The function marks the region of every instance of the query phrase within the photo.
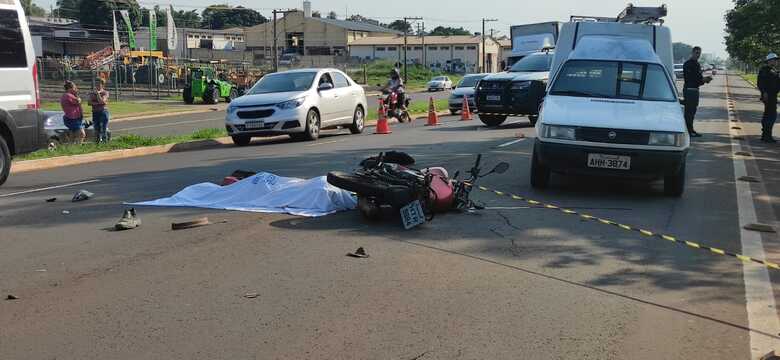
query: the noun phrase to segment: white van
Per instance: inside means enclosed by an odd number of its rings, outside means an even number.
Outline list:
[[[672,44],[670,30],[662,26],[608,22],[571,22],[563,26],[551,72],[551,79],[536,128],[537,135],[532,161],[531,182],[533,187],[543,188],[548,185],[551,173],[625,177],[652,180],[663,179],[665,193],[671,196],[679,196],[684,192],[686,159],[690,142],[673,78]]]
[[[8,176],[12,157],[37,150],[46,141],[43,129],[43,118],[39,112],[40,102],[36,57],[24,12],[19,0],[0,0],[0,75],[3,85],[0,91],[0,185],[4,183]]]

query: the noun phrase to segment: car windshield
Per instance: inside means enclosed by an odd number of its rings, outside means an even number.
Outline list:
[[[509,72],[544,72],[549,71],[552,63],[553,54],[546,53],[548,54],[535,54],[527,56],[520,60],[516,63],[510,68]]]
[[[444,81],[447,79],[444,77],[436,77],[431,81]]]
[[[552,86],[550,94],[557,95],[626,99],[656,101],[676,101],[673,89],[662,66],[655,64],[649,64],[609,61],[596,61],[574,60],[566,63]]]
[[[292,73],[280,73],[267,75],[260,80],[249,92],[249,95],[284,92],[303,91],[308,90],[312,85],[317,73],[315,72],[296,72]]]
[[[486,76],[468,76],[464,78],[463,79],[457,87],[460,88],[475,87],[476,85],[479,81],[480,80]]]

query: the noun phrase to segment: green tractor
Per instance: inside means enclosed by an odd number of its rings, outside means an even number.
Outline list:
[[[217,77],[213,68],[205,67],[191,68],[189,72],[188,82],[185,86],[183,93],[183,99],[186,104],[193,104],[196,97],[202,98],[203,102],[207,104],[217,104],[220,98],[224,98],[227,103],[231,102],[234,98],[238,97],[238,89],[228,81]]]

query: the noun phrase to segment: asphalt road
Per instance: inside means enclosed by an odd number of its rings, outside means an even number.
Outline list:
[[[181,135],[190,134],[196,130],[208,128],[224,128],[224,123],[225,111],[214,111],[197,114],[191,114],[177,115],[138,120],[122,121],[113,122],[109,126],[114,136],[120,136],[124,134],[134,134],[144,136],[158,136]],[[431,96],[435,99],[447,98],[451,91],[442,91],[444,92],[424,93],[414,93],[410,94],[412,102],[426,102]],[[377,96],[369,96],[367,99],[369,103],[369,111],[377,112]]]
[[[488,164],[507,161],[512,165],[508,173],[483,179],[483,185],[616,221],[741,253],[740,217],[722,77],[704,89],[697,130],[706,136],[695,141],[688,162],[687,193],[680,199],[664,197],[661,184],[554,176],[550,190],[531,190],[528,174],[534,131],[523,118],[496,129],[485,129],[478,121],[460,122],[448,116],[443,126],[395,125],[391,136],[331,134],[311,143],[259,139],[253,146],[170,154],[77,166],[12,176],[0,193],[0,295],[15,294],[20,300],[0,302],[0,358],[5,359],[492,359],[744,359],[773,350],[779,331],[748,319],[757,299],[747,300],[743,272],[758,272],[760,267],[691,248],[485,192],[472,194],[488,208],[472,214],[447,214],[418,229],[406,231],[394,220],[368,224],[354,211],[313,219],[289,216],[175,208],[138,208],[143,227],[127,232],[108,231],[124,210],[122,203],[165,197],[192,183],[219,180],[236,169],[264,170],[285,176],[316,177],[330,170],[350,170],[365,156],[392,149],[410,152],[422,166],[441,165],[451,170],[466,170],[479,152]],[[213,225],[184,231],[170,231],[170,223],[207,215]],[[97,197],[81,204],[67,201],[79,187],[93,191]],[[344,255],[362,245],[372,257],[358,260]],[[750,282],[752,287],[774,289],[775,275],[770,282]],[[34,190],[84,181],[94,182],[41,191]],[[778,254],[767,250],[767,257],[776,260]]]

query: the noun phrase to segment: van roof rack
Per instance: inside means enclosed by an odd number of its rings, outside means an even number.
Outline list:
[[[580,16],[576,15],[570,17],[570,22],[616,22],[623,23],[646,24],[655,24],[662,25],[664,21],[663,18],[668,15],[668,10],[665,4],[657,7],[637,7],[630,3],[617,17]]]

